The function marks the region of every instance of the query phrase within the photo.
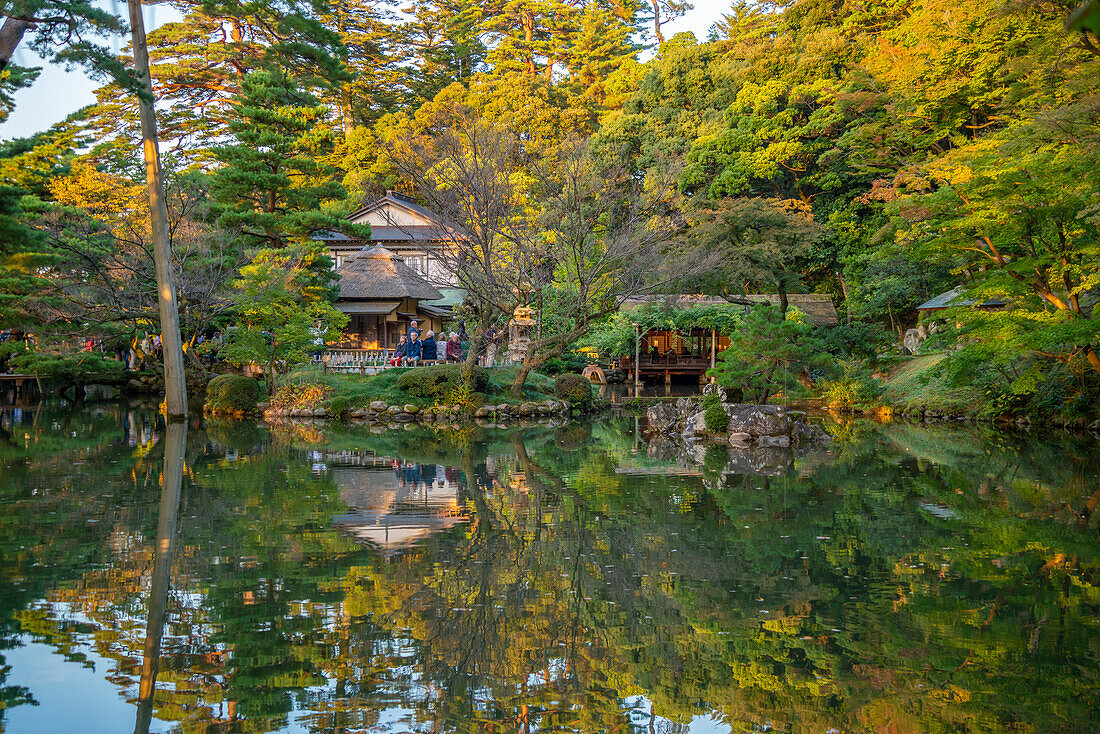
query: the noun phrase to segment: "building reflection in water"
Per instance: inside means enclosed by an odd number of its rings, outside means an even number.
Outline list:
[[[333,518],[334,526],[364,545],[378,551],[388,560],[408,552],[433,534],[469,521],[465,508],[466,477],[457,468],[409,462],[350,452],[335,452],[325,455],[331,477],[340,490],[341,498],[351,511]]]

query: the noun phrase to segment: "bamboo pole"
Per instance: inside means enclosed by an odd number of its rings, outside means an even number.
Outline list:
[[[188,413],[184,365],[174,274],[172,268],[165,196],[159,154],[153,94],[145,30],[140,0],[127,0],[131,27],[135,75],[139,86],[138,100],[150,212],[150,220],[157,286],[165,380],[165,399],[166,415],[169,421],[183,420]]]

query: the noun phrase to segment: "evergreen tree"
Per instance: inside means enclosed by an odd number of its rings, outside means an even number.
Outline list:
[[[253,73],[244,78],[240,97],[228,129],[235,139],[232,144],[215,149],[217,160],[223,165],[212,175],[211,192],[220,208],[219,224],[227,229],[238,230],[257,245],[279,247],[307,237],[313,230],[325,227],[342,227],[341,218],[322,212],[322,204],[343,198],[345,191],[336,178],[338,171],[330,161],[334,152],[333,133],[326,123],[326,111],[314,98],[298,89],[291,78],[265,71]]]

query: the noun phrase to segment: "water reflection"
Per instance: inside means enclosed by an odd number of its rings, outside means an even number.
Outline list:
[[[103,407],[91,412],[8,417],[0,448],[0,570],[0,643],[48,648],[57,669],[93,663],[102,701],[127,697],[156,731],[628,731],[1079,732],[1100,720],[1097,527],[1097,451],[1091,439],[1066,436],[1053,443],[976,427],[837,424],[831,450],[741,468],[725,448],[663,454],[640,439],[632,419],[497,431],[370,433],[367,429],[213,424],[174,439],[150,415]],[[17,663],[1,674],[5,731],[52,731],[51,707],[26,705],[43,692]],[[177,504],[171,500],[168,459],[176,442],[186,446]],[[107,720],[99,730],[116,732],[133,720]],[[175,537],[174,555],[160,552]]]
[[[148,734],[153,714],[155,688],[159,667],[159,659],[169,593],[171,562],[177,526],[178,509],[181,491],[187,428],[186,424],[177,422],[168,425],[165,429],[164,460],[161,478],[161,491],[152,578],[149,595],[146,635],[143,652],[137,706],[138,710],[134,734]]]

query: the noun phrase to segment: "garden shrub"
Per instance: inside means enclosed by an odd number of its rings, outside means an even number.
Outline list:
[[[234,375],[228,374],[222,374],[214,377],[207,384],[205,394],[207,403],[213,406],[219,402],[221,398],[221,391],[224,385]]]
[[[322,406],[333,391],[331,387],[324,384],[304,382],[300,383],[289,382],[280,386],[272,397],[271,402],[272,407],[283,410],[298,409],[308,409],[312,410]]]
[[[820,393],[831,409],[841,411],[856,411],[872,409],[878,405],[882,392],[881,385],[863,370],[853,365],[848,365],[842,376],[824,383]]]
[[[723,407],[719,402],[715,402],[705,408],[704,413],[704,419],[707,430],[713,433],[721,433],[725,432],[730,420],[729,416]]]
[[[207,405],[217,409],[243,413],[255,412],[260,396],[260,389],[256,379],[241,375],[226,374],[214,378],[208,383],[206,401]]]
[[[462,386],[462,364],[445,364],[443,365],[432,365],[410,369],[400,375],[397,382],[398,387],[410,395],[417,397],[436,399],[444,397]],[[484,392],[489,384],[489,371],[483,367],[474,366],[469,387],[472,392]]]
[[[591,382],[580,374],[562,374],[555,379],[555,395],[560,399],[566,401],[574,408],[586,410],[592,406],[594,394]]]
[[[573,373],[583,370],[588,364],[588,359],[582,355],[574,352],[551,358],[544,363],[539,367],[539,371],[548,376],[555,376],[566,373]]]
[[[326,410],[329,415],[335,417],[341,417],[347,414],[349,410],[349,404],[347,399],[342,396],[335,396],[329,400]]]

